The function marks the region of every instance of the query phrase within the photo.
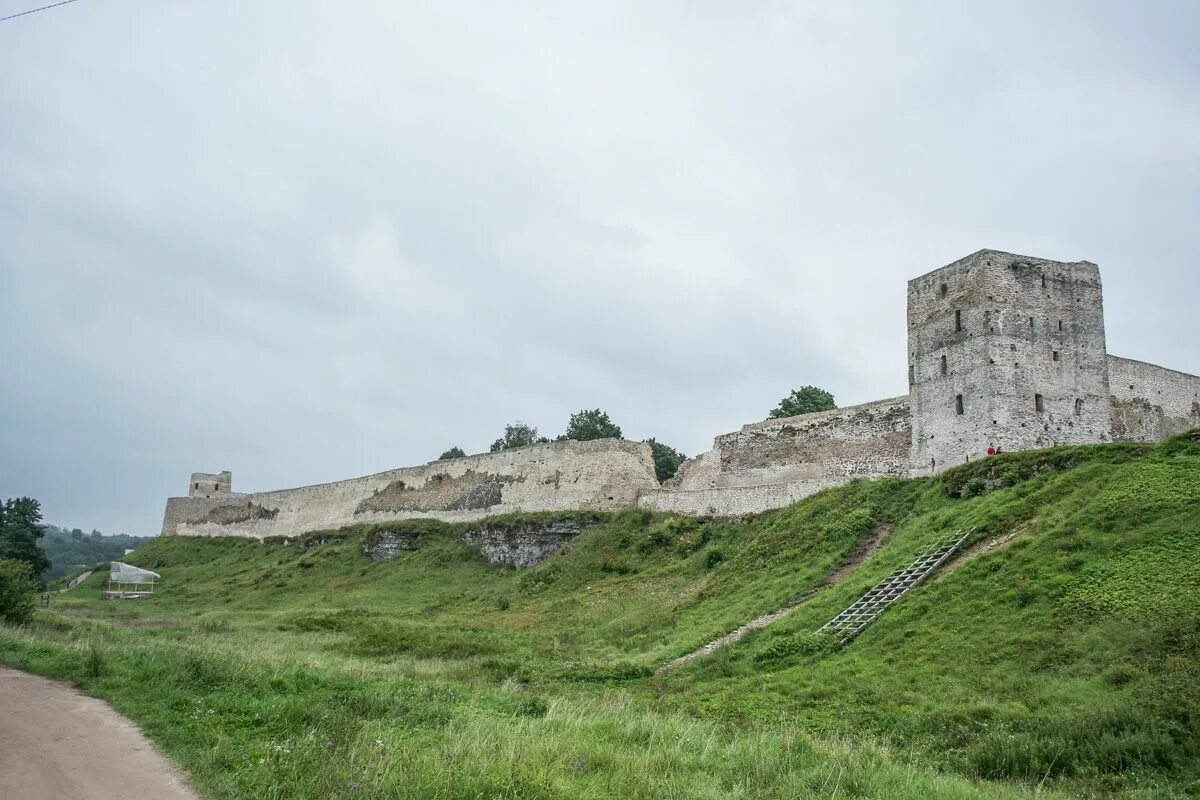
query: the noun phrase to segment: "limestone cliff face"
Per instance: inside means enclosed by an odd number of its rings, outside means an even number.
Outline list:
[[[578,518],[543,521],[530,520],[514,525],[482,522],[479,526],[468,528],[458,536],[461,541],[479,551],[489,563],[520,567],[534,566],[550,557],[564,544],[596,524],[597,520]],[[382,531],[370,534],[363,547],[364,554],[377,561],[389,561],[406,552],[416,550],[421,546],[423,537],[419,534],[401,531]]]

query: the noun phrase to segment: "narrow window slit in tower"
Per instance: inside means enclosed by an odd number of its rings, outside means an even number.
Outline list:
[[[1083,400],[1077,398],[1075,401],[1075,416],[1082,416],[1083,406]]]
[[[1060,332],[1063,331],[1063,322],[1062,320],[1058,320],[1058,329]]]
[[[955,310],[955,331],[962,331],[962,323],[961,310]]]
[[[1042,288],[1046,288],[1046,278],[1044,274],[1041,277],[1041,284]]]
[[[960,415],[964,414],[964,409],[963,396],[959,393],[956,397],[956,413]]]
[[[1035,394],[1035,410],[1038,412],[1044,412],[1044,402],[1042,394]]]
[[[948,370],[947,357],[944,355],[942,355],[940,361],[940,367],[941,375],[945,376],[948,374]]]
[[[910,364],[909,369],[909,384],[911,385],[915,384],[915,366]]]
[[[940,293],[943,298],[947,296],[948,292],[948,285],[943,282],[940,286]]]
[[[1056,362],[1060,360],[1060,355],[1059,351],[1053,351],[1053,356],[1052,354],[1053,361],[1057,361]]]

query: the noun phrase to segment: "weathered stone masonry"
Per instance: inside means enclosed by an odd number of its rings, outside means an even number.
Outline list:
[[[642,507],[704,515],[735,516],[787,505],[824,488],[839,485],[857,477],[901,476],[908,473],[911,425],[907,398],[895,398],[838,410],[748,424],[737,432],[716,437],[713,450],[685,463],[677,475],[658,492],[643,493],[638,501]]]
[[[1122,440],[1149,441],[1166,438],[1183,430],[1200,427],[1200,377],[1137,361],[1108,355],[1109,384],[1111,395],[1111,410],[1114,438]]]
[[[738,516],[787,505],[820,490],[857,478],[930,474],[984,455],[990,445],[1006,451],[1115,440],[1158,440],[1200,425],[1200,377],[1107,354],[1099,268],[1089,262],[1062,262],[983,250],[908,282],[909,395],[828,412],[753,423],[715,438],[712,450],[685,462],[674,479],[658,487],[648,445],[624,441],[560,442],[427,464],[329,484],[253,494],[233,494],[230,473],[193,473],[187,496],[167,500],[163,535],[289,536],[363,522],[426,517],[456,522],[514,511],[604,510],[633,506],[695,514]],[[533,532],[501,545],[484,529],[471,543],[500,560],[521,565],[541,559],[569,537],[566,532]]]
[[[362,523],[424,517],[463,522],[501,513],[577,509],[611,509],[634,506],[640,492],[657,488],[650,449],[647,444],[609,439],[587,442],[564,441],[431,463],[348,480],[292,489],[244,494],[217,492],[168,500],[162,531],[164,535],[239,536],[258,538],[286,536]]]
[[[985,454],[990,443],[1004,450],[1034,449],[1058,444],[1107,441],[1112,434],[1101,288],[1098,267],[1087,262],[1063,263],[984,250],[908,283],[909,372],[913,430],[912,474],[928,474]]]

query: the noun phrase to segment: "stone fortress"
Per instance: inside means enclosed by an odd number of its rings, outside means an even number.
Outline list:
[[[788,505],[816,492],[858,478],[929,475],[987,454],[989,446],[1008,451],[1107,441],[1152,441],[1200,426],[1200,377],[1107,354],[1101,282],[1097,265],[1085,261],[1068,263],[983,250],[908,282],[908,395],[830,411],[752,423],[715,439],[713,449],[684,463],[674,478],[659,486],[648,445],[624,440],[563,441],[430,463],[327,484],[246,494],[233,493],[231,473],[193,473],[187,496],[167,500],[162,535],[270,537],[291,536],[350,525],[409,518],[469,521],[516,511],[607,510],[634,507],[701,515],[739,516]]]

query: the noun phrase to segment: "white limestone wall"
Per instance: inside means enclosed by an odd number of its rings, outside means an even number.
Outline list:
[[[173,498],[168,501],[162,533],[166,535],[239,536],[255,538],[286,536],[368,522],[424,517],[461,522],[509,512],[620,508],[635,506],[639,492],[658,488],[648,444],[610,439],[586,442],[564,441],[431,463],[348,480],[291,489],[208,498]]]
[[[721,487],[704,489],[665,489],[641,494],[638,503],[640,507],[652,510],[702,516],[740,517],[790,505],[821,490],[849,482],[853,478],[845,477],[833,477],[824,479],[746,486]]]
[[[1190,429],[1200,427],[1200,377],[1139,361],[1108,355],[1108,364],[1114,439],[1133,441],[1151,441],[1164,439]]]
[[[648,509],[701,515],[740,516],[789,505],[823,489],[846,483],[858,477],[906,476],[908,470],[911,427],[907,397],[900,397],[829,411],[746,424],[740,431],[716,437],[712,450],[684,463],[676,477],[657,492],[643,492],[637,503]]]

